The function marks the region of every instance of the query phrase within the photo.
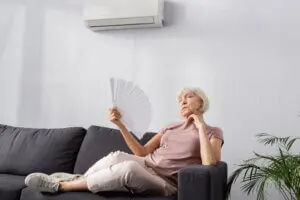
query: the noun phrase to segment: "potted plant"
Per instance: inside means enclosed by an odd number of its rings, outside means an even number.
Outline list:
[[[300,200],[300,154],[294,154],[291,150],[295,142],[300,139],[299,137],[277,137],[266,133],[262,133],[257,135],[259,142],[271,146],[276,145],[278,152],[274,155],[264,155],[254,152],[254,157],[244,161],[238,167],[231,175],[228,181],[226,197],[229,198],[232,185],[236,182],[237,178],[241,176],[242,191],[248,194],[255,193],[258,200],[265,200],[265,190],[270,186],[275,186],[285,200]]]

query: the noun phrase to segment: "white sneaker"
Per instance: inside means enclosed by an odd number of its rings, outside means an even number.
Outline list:
[[[33,174],[29,174],[25,179],[25,184],[29,187],[34,188],[41,192],[46,192],[53,193],[58,192],[59,186],[59,181],[56,179],[55,178],[43,173],[31,173]]]

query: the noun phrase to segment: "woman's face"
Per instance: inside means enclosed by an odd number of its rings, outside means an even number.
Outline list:
[[[188,118],[191,114],[196,114],[198,115],[202,113],[201,110],[203,102],[201,98],[197,95],[194,93],[190,91],[183,91],[178,97],[178,101],[180,108],[180,113],[184,118]]]

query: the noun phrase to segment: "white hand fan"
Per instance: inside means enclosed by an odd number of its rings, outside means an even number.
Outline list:
[[[122,116],[121,120],[122,120],[128,129],[134,133],[137,137],[141,138],[142,136],[147,130],[150,124],[152,117],[152,111],[150,102],[148,98],[141,88],[137,86],[137,85],[130,81],[126,81],[122,79],[110,78],[111,89],[112,95],[112,99],[113,105],[117,107],[120,112]]]

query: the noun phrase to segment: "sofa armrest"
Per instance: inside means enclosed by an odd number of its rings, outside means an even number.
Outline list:
[[[178,200],[224,200],[225,196],[227,181],[227,164],[224,162],[220,162],[216,165],[210,166],[205,166],[197,164],[188,166],[179,171],[178,176]]]

